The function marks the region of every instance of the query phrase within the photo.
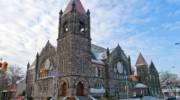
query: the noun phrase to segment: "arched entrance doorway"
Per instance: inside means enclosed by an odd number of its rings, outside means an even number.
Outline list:
[[[84,96],[84,86],[82,82],[79,82],[77,85],[77,89],[76,92],[77,90],[76,95],[79,96]]]
[[[64,97],[65,96],[67,95],[67,85],[64,81],[61,85],[60,90],[60,94],[59,95]]]

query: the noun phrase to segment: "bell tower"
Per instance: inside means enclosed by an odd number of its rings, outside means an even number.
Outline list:
[[[148,74],[148,65],[142,54],[140,53],[135,66],[136,66],[137,72],[137,74],[139,78],[139,82],[141,82],[146,85],[147,85],[147,81],[148,77],[147,78]]]
[[[91,47],[90,28],[90,14],[89,10],[86,12],[80,1],[81,0],[71,0],[63,13],[62,9],[60,12],[59,25],[59,32],[57,41],[58,43],[58,48],[57,48],[60,60],[59,63],[59,69],[61,73],[69,74],[74,75],[80,75],[85,74],[90,65],[91,61],[91,55],[90,57]]]
[[[90,69],[91,63],[91,47],[90,26],[90,12],[85,10],[80,1],[81,0],[70,0],[70,1],[63,13],[61,9],[59,16],[59,32],[57,42],[58,63],[58,70],[60,74],[60,80],[68,86],[63,88],[67,88],[67,92],[66,96],[73,96],[78,94],[80,96],[87,95],[89,90],[88,89],[87,78],[84,77],[90,77],[91,75],[91,67]],[[82,88],[78,89],[79,86],[83,87]],[[80,84],[82,85],[77,85]]]

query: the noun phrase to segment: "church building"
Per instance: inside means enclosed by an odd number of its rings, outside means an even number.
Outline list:
[[[90,12],[89,10],[85,10],[80,0],[71,0],[64,11],[61,10],[59,14],[59,24],[57,42],[57,46],[54,46],[48,41],[45,46],[39,54],[38,52],[35,59],[32,64],[28,63],[27,67],[26,86],[26,91],[28,100],[49,100],[53,98],[56,100],[95,100],[93,99],[101,100],[105,100],[102,98],[110,98],[110,100],[116,100],[134,97],[137,93],[135,87],[139,84],[146,86],[143,95],[148,95],[157,96],[161,94],[161,91],[159,81],[159,76],[157,71],[152,61],[149,68],[141,53],[136,63],[137,75],[135,69],[131,65],[131,58],[125,54],[120,45],[112,49],[104,48],[91,43],[91,29]]]

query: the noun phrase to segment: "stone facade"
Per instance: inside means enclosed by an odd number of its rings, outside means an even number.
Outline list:
[[[149,66],[146,61],[142,55],[141,53],[140,53],[136,63],[137,74],[138,78],[138,82],[143,84],[147,86],[147,87],[144,92],[143,94],[145,95],[149,95],[153,96],[162,97],[163,94],[162,93],[161,86],[160,85],[159,74],[153,62],[149,63],[151,64]]]
[[[133,87],[136,82],[133,81],[130,76],[134,74],[134,70],[132,69],[130,57],[127,57],[124,52],[119,45],[113,49],[106,49],[97,45],[91,44],[90,29],[91,31],[90,22],[90,14],[89,10],[85,11],[80,1],[81,0],[71,0],[68,5],[64,12],[61,9],[59,16],[59,33],[57,41],[57,46],[54,46],[48,41],[46,45],[41,52],[37,54],[35,61],[30,65],[29,63],[27,66],[27,71],[26,84],[27,95],[28,99],[39,100],[46,100],[51,98],[55,98],[59,100],[64,99],[69,97],[78,98],[84,100],[89,100],[94,97],[99,98],[103,96],[109,97],[115,100],[122,98],[132,97],[133,92],[129,90],[133,90]]]
[[[161,96],[162,96],[163,92],[162,94],[162,91],[160,87],[162,87],[160,85],[159,74],[155,67],[154,63],[152,61],[149,67],[148,83],[148,84],[150,92],[150,95],[154,96],[158,96],[156,95]]]

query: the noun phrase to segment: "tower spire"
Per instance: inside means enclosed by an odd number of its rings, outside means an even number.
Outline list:
[[[156,70],[158,69],[156,69],[154,64],[153,61],[151,61],[149,69],[152,70],[158,71]]]
[[[76,11],[81,14],[86,14],[86,12],[80,0],[70,0],[70,2],[69,2],[67,7],[66,8],[64,12],[64,14],[66,14],[70,13],[70,12],[75,10]]]
[[[142,54],[140,53],[135,66],[137,67],[143,65],[148,65]]]

